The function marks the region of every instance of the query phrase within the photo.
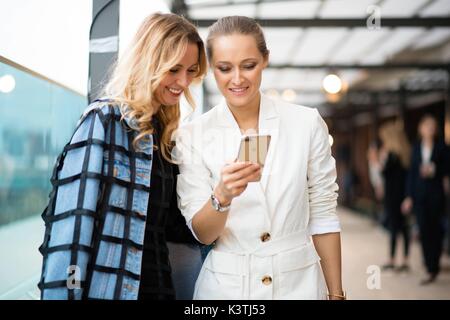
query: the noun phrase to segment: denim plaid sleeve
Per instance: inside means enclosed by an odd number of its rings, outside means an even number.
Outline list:
[[[53,187],[48,205],[42,215],[46,228],[43,244],[39,249],[43,256],[43,264],[41,278],[39,285],[42,299],[81,299],[83,295],[83,290],[85,286],[87,267],[93,250],[91,246],[96,214],[96,207],[100,191],[105,133],[104,125],[101,120],[103,116],[101,110],[93,110],[83,117],[70,141],[57,159],[51,180]]]

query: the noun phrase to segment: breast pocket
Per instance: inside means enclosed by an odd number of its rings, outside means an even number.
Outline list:
[[[136,170],[136,183],[148,186],[150,185],[151,165],[151,161],[150,160],[142,159],[136,159],[136,164],[135,162]]]
[[[113,177],[126,183],[113,182],[111,194],[110,205],[126,209],[127,203],[127,198],[130,193],[131,187],[131,168],[129,159],[124,156],[117,156],[117,159],[114,159],[113,164],[114,166],[112,172]],[[149,187],[150,185],[151,164],[150,160],[136,159],[135,174],[134,182],[145,187]],[[133,198],[131,209],[140,215],[145,217],[146,213],[148,200],[148,191],[140,189],[134,189],[131,195]],[[109,174],[109,167],[108,169],[109,162],[108,158],[105,154],[104,161],[104,169],[103,174],[107,177]]]
[[[113,166],[112,175],[116,178],[126,182],[130,182],[131,176],[131,167],[129,158],[125,156],[116,154],[116,157],[113,162]],[[135,162],[135,183],[141,184],[145,186],[149,186],[150,184],[151,164],[150,160],[141,159],[137,158]],[[108,176],[109,168],[109,154],[104,154],[104,170],[103,174]]]

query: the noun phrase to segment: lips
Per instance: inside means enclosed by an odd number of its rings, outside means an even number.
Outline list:
[[[183,89],[180,89],[167,87],[168,91],[174,95],[178,96],[179,95],[183,92]]]
[[[233,88],[229,88],[229,91],[234,95],[239,96],[243,95],[247,92],[249,87],[237,87]]]

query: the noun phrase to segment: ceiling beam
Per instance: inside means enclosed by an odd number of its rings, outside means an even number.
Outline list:
[[[447,89],[443,87],[439,88],[417,89],[384,89],[380,90],[370,89],[351,89],[341,95],[344,96],[349,96],[378,95],[389,96],[403,94],[410,95],[414,95],[430,93],[439,92],[446,92]],[[286,89],[293,89],[299,96],[304,95],[319,94],[326,95],[326,92],[320,88],[316,89],[292,88],[271,88],[280,92]],[[205,87],[204,90],[210,94],[220,94],[220,91],[212,91]],[[267,92],[268,89],[263,89],[262,92]]]
[[[307,64],[304,65],[300,64],[270,64],[267,68],[276,69],[337,69],[365,69],[376,70],[399,69],[410,69],[443,70],[448,70],[450,66],[450,62],[448,63],[390,63],[378,65],[354,64],[317,64],[313,65]]]
[[[364,18],[357,19],[353,18],[325,19],[255,19],[262,27],[297,27],[301,28],[314,27],[347,27],[345,28],[367,27],[367,20]],[[381,28],[386,27],[424,27],[428,28],[439,27],[450,27],[450,19],[447,17],[429,17],[425,18],[414,17],[410,18],[383,18],[380,20],[381,24]],[[217,19],[193,19],[194,23],[199,27],[208,27],[214,23]]]
[[[173,0],[171,6],[171,12],[176,13],[174,14],[182,15],[186,17],[188,16],[188,8],[184,0]]]
[[[231,5],[232,6],[248,5],[255,4],[255,5],[267,3],[280,2],[280,0],[262,0],[264,1],[256,0],[242,0],[238,2],[234,2],[230,0],[229,0],[225,2],[210,1],[212,2],[203,2],[188,4],[188,8],[191,9],[199,9],[215,7],[222,7]],[[282,2],[298,2],[301,0],[282,0]],[[320,0],[321,2],[326,1],[324,0]]]

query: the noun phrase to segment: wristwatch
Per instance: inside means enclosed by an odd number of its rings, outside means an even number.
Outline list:
[[[230,209],[230,205],[226,206],[222,206],[219,201],[215,196],[213,192],[211,195],[211,202],[214,209],[219,212],[224,212],[229,210]]]

